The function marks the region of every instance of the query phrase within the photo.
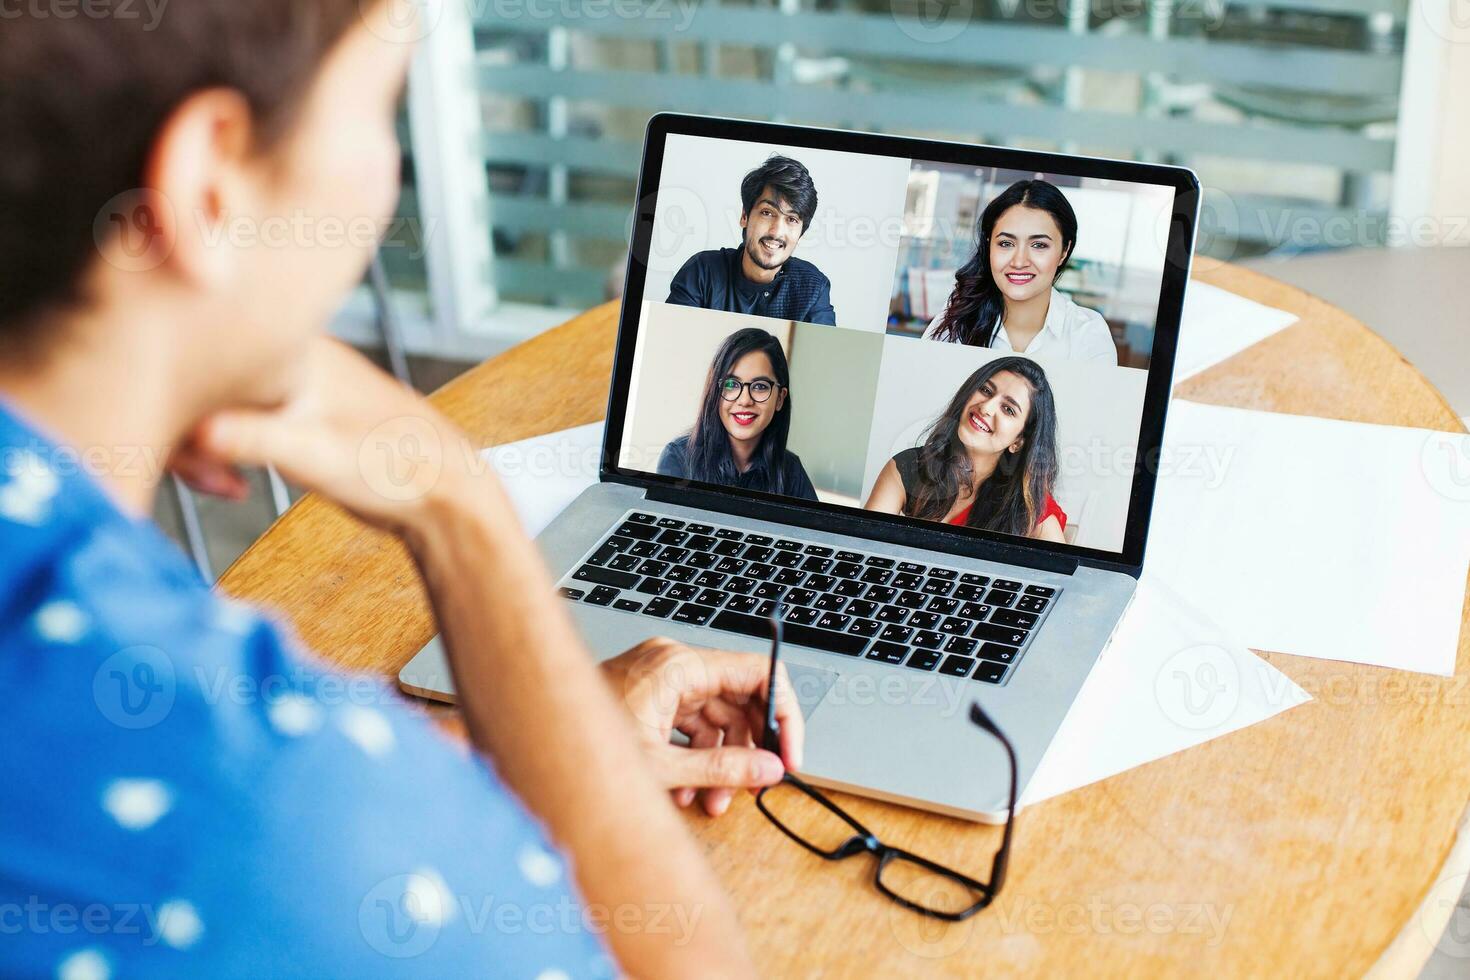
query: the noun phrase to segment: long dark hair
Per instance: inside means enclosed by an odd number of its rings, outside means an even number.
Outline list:
[[[975,254],[955,273],[955,283],[941,321],[934,334],[934,339],[986,347],[992,347],[1004,307],[1004,298],[994,280],[989,264],[989,245],[995,223],[1003,213],[1013,206],[1022,205],[1046,211],[1056,222],[1063,239],[1064,258],[1057,268],[1058,278],[1070,262],[1078,228],[1075,212],[1062,192],[1054,185],[1041,178],[1015,182],[986,205],[977,221]]]
[[[956,434],[969,400],[987,381],[1000,372],[1012,372],[1027,382],[1031,391],[1031,408],[1022,431],[1023,446],[1017,453],[1003,452],[995,470],[977,492],[965,525],[1022,536],[1031,534],[1043,512],[1057,476],[1056,413],[1052,391],[1044,370],[1037,362],[1022,356],[1005,356],[986,363],[965,380],[941,415],[933,422],[918,450],[917,483],[905,509],[908,516],[942,521],[973,476],[968,453]]]
[[[730,438],[720,418],[719,382],[731,374],[735,364],[748,353],[763,352],[769,359],[775,376],[774,380],[786,394],[785,402],[762,434],[752,465],[762,465],[770,480],[769,493],[790,493],[781,464],[784,460],[792,410],[788,363],[778,339],[763,329],[751,327],[734,332],[723,342],[713,358],[706,380],[699,414],[688,440],[688,476],[693,480],[726,485],[736,484],[739,474],[730,445]],[[772,393],[772,398],[780,398],[780,391]]]

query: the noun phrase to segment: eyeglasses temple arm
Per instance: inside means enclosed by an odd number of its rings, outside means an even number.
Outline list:
[[[775,704],[775,688],[782,635],[783,592],[775,601],[771,614],[772,639],[766,695],[766,710],[765,729],[761,747],[779,756],[781,752],[780,747],[780,724],[776,717]]]
[[[997,893],[1003,885],[1006,876],[1017,802],[1018,764],[1014,749],[1009,739],[977,703],[971,703],[970,720],[996,737],[1006,751],[1010,773],[1007,815],[1001,844],[993,860],[989,886],[992,894]]]

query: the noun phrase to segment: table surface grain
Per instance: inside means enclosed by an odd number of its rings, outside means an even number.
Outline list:
[[[1212,976],[1359,975],[1376,963],[1434,886],[1470,793],[1470,630],[1462,629],[1455,678],[1443,679],[1263,651],[1265,657],[1315,698],[1265,722],[1029,808],[1018,817],[1010,878],[996,906],[963,924],[938,924],[902,911],[872,890],[870,860],[823,863],[773,830],[743,794],[718,821],[690,813],[688,823],[736,902],[754,954],[765,975],[1067,975],[1113,976],[1197,972]],[[272,608],[292,624],[303,641],[341,668],[392,677],[435,630],[422,584],[402,547],[313,495],[302,499],[230,568],[219,585],[227,594]],[[1299,315],[1295,325],[1177,386],[1176,397],[1221,405],[1462,432],[1445,401],[1403,357],[1355,319],[1302,291],[1229,264],[1196,261],[1195,278]],[[604,412],[617,318],[617,306],[608,303],[472,369],[435,394],[432,400],[481,445],[499,444],[598,420]],[[983,874],[999,839],[999,829],[838,794],[843,803],[890,842]]]

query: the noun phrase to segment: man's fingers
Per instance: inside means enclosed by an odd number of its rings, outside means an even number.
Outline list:
[[[699,648],[690,650],[700,670],[683,670],[680,676],[681,695],[692,700],[696,697],[722,698],[736,702],[755,700],[764,701],[769,681],[769,657],[758,654]],[[784,664],[778,666],[775,687],[775,715],[782,729],[781,746],[783,759],[791,769],[800,769],[804,739],[804,720],[799,703]]]
[[[273,413],[249,411],[221,412],[202,423],[195,436],[195,440],[203,450],[211,455],[239,464],[262,466],[275,463],[288,473],[310,460],[312,450],[302,432],[303,427]]]
[[[670,746],[670,780],[677,786],[705,788],[713,787],[750,788],[772,785],[780,781],[785,771],[782,761],[773,754],[760,749],[724,746],[706,749],[682,748]]]

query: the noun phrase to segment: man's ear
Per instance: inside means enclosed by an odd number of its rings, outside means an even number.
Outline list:
[[[237,250],[228,229],[229,220],[260,220],[252,211],[256,198],[252,186],[253,117],[245,97],[233,90],[213,89],[200,92],[183,101],[169,116],[156,136],[143,173],[145,184],[159,203],[167,233],[167,268],[186,282],[211,286],[226,282],[233,274]],[[259,240],[259,229],[252,229],[251,241]]]

